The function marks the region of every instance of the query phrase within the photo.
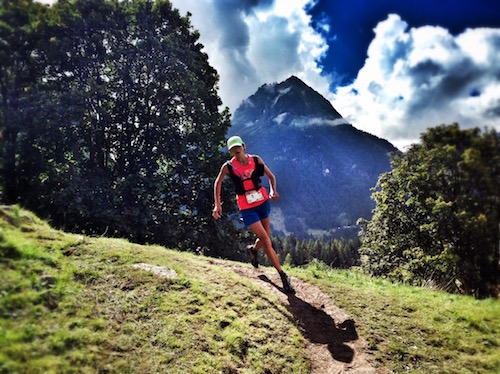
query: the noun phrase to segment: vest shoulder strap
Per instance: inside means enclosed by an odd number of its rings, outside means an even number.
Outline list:
[[[231,163],[230,159],[229,161],[226,162],[227,166],[228,166],[228,170],[230,175],[234,175],[233,166]]]

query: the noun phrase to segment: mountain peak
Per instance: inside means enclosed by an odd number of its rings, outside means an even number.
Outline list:
[[[244,139],[250,153],[260,155],[276,176],[278,180],[280,199],[275,205],[272,215],[273,231],[301,235],[322,232],[332,232],[340,227],[354,225],[359,217],[369,218],[374,205],[371,196],[370,188],[375,187],[379,174],[390,169],[388,152],[396,151],[388,142],[361,131],[348,124],[324,97],[293,75],[284,82],[263,85],[237,108],[232,119],[232,125],[227,135],[239,135]]]
[[[235,122],[241,122],[249,124],[247,125],[255,124],[255,121],[272,125],[289,125],[302,127],[309,125],[347,123],[334,108],[329,101],[297,77],[293,75],[282,83],[265,84],[258,89],[256,93],[245,100],[242,103],[236,110],[233,117]]]

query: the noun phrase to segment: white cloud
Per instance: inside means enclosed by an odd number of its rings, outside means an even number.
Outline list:
[[[195,29],[200,30],[200,41],[205,47],[204,51],[208,54],[210,64],[220,73],[219,92],[224,104],[234,111],[244,99],[253,94],[263,84],[283,81],[292,75],[295,75],[326,97],[329,93],[329,82],[327,77],[321,75],[317,62],[326,52],[328,48],[326,41],[310,25],[311,19],[304,9],[308,5],[314,4],[315,0],[244,0],[236,2],[228,0],[173,0],[172,4],[184,15],[188,11],[192,13],[191,21]]]
[[[219,93],[223,101],[232,111],[263,84],[283,81],[294,74],[328,99],[344,118],[358,128],[386,139],[400,148],[418,140],[421,133],[429,127],[457,122],[464,128],[479,126],[500,129],[500,29],[468,29],[458,36],[453,36],[445,28],[430,26],[412,28],[396,14],[392,14],[374,28],[375,36],[367,50],[368,58],[352,84],[337,88],[335,95],[328,90],[333,77],[323,75],[318,62],[328,49],[326,39],[309,25],[311,20],[303,8],[314,4],[312,0],[248,0],[235,3],[228,0],[173,0],[173,4],[183,12],[191,11],[193,26],[201,32],[201,40],[212,64],[220,74]]]
[[[379,23],[375,29],[375,37],[369,47],[365,64],[351,85],[339,88],[336,94],[331,97],[334,107],[350,122],[356,127],[389,140],[400,148],[418,140],[420,134],[430,127],[458,122],[462,128],[486,126],[500,131],[500,29],[468,29],[458,36],[451,35],[446,29],[428,26],[408,29],[408,25],[397,15],[389,15],[385,21]]]

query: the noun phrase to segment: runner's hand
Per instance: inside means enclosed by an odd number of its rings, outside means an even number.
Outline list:
[[[216,220],[220,218],[222,214],[222,206],[220,205],[215,205],[215,206],[212,213],[213,218]]]

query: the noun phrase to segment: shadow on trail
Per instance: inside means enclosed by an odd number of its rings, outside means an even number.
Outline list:
[[[359,339],[355,328],[355,324],[353,320],[347,320],[338,325],[336,325],[332,317],[322,310],[315,307],[303,300],[292,294],[287,294],[289,302],[288,309],[294,316],[297,321],[302,333],[306,339],[313,343],[322,344],[327,344],[329,350],[333,359],[346,363],[351,363],[354,357],[354,350],[344,343]],[[284,293],[283,289],[274,283],[265,275],[260,275],[259,279],[269,283]]]

